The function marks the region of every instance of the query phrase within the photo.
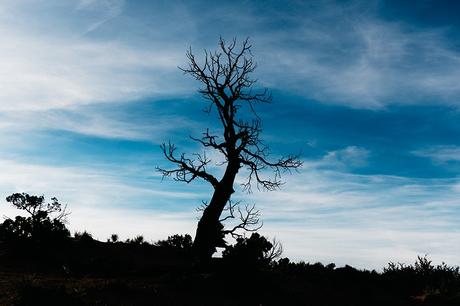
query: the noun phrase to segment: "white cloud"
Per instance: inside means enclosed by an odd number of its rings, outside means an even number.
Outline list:
[[[114,18],[122,13],[124,1],[110,0],[107,1],[81,1],[75,11],[75,3],[66,2],[58,3],[53,2],[33,5],[29,6],[21,2],[0,4],[0,24],[0,41],[3,47],[0,51],[0,71],[0,82],[2,89],[0,93],[0,111],[25,110],[70,109],[75,106],[95,103],[126,102],[153,96],[157,97],[171,94],[180,95],[188,91],[186,80],[176,67],[184,61],[185,48],[177,48],[159,39],[118,36],[119,28],[130,28],[132,21],[119,22],[115,25],[108,26],[109,34],[94,39],[87,31],[95,31],[110,19]],[[11,20],[10,15],[16,17]]]
[[[124,0],[81,0],[75,9],[79,10],[96,13],[96,20],[88,25],[84,34],[85,35],[96,30],[107,22],[114,18],[118,16],[122,13],[125,2]]]
[[[456,211],[460,204],[457,179],[416,179],[390,176],[368,175],[357,175],[321,170],[310,167],[297,174],[285,177],[286,183],[279,192],[256,192],[251,195],[236,195],[235,199],[239,198],[249,203],[255,203],[261,211],[264,222],[263,233],[270,236],[276,236],[284,245],[285,255],[297,260],[335,262],[341,265],[350,264],[363,268],[373,268],[380,269],[390,261],[410,263],[419,255],[429,254],[436,262],[446,261],[454,264],[460,260],[456,241],[459,237],[457,230],[459,224]]]
[[[444,29],[429,28],[416,29],[402,22],[383,21],[376,16],[371,3],[365,1],[367,15],[362,14],[363,8],[354,3],[343,5],[332,3],[315,10],[300,6],[299,11],[304,10],[305,14],[288,17],[281,14],[281,18],[291,22],[295,21],[296,26],[288,29],[262,33],[254,36],[259,64],[260,79],[266,86],[288,88],[296,93],[325,103],[338,104],[359,108],[380,108],[393,104],[410,104],[439,103],[451,105],[458,105],[460,90],[458,83],[460,62],[460,54],[451,46]]]
[[[127,19],[114,24],[107,22],[123,14],[124,1],[114,0],[105,1],[91,0],[76,2],[51,2],[29,5],[23,2],[5,3],[0,4],[0,41],[4,47],[0,51],[0,85],[0,116],[2,120],[0,127],[6,134],[15,134],[19,132],[48,129],[58,129],[101,137],[156,141],[167,131],[177,128],[190,128],[191,123],[183,118],[159,117],[152,113],[151,123],[132,121],[129,115],[111,115],[109,107],[94,109],[92,113],[84,110],[86,105],[113,105],[113,110],[121,103],[143,100],[153,101],[163,97],[178,96],[194,93],[195,89],[176,67],[184,61],[185,46],[180,42],[170,43],[166,41],[166,33],[154,39],[129,34],[133,25],[135,21]],[[104,32],[110,33],[94,38],[95,32]]]
[[[429,254],[437,261],[444,260],[453,264],[459,260],[458,237],[457,229],[460,224],[455,212],[459,204],[458,180],[413,179],[387,176],[357,175],[315,169],[314,165],[308,166],[298,174],[284,177],[287,182],[279,192],[255,192],[249,195],[237,193],[234,199],[256,204],[261,211],[264,224],[262,233],[279,239],[284,245],[285,255],[296,260],[335,262],[339,264],[351,264],[364,268],[380,268],[389,261],[412,262],[418,255]],[[167,179],[162,182],[145,179],[150,171],[119,168],[108,168],[104,170],[94,166],[90,169],[39,165],[4,159],[0,163],[0,199],[14,192],[25,192],[57,197],[64,203],[68,203],[72,214],[69,218],[71,231],[88,230],[100,239],[107,239],[111,233],[118,233],[123,239],[143,233],[147,240],[158,240],[175,233],[194,233],[198,214],[195,210],[202,200],[209,200],[209,186],[180,184]],[[0,215],[14,215],[14,211],[5,204],[0,204]]]
[[[446,262],[452,265],[458,263],[459,259],[457,255],[460,250],[459,246],[455,243],[460,237],[458,233],[452,232],[408,231],[390,230],[370,228],[360,229],[319,227],[315,228],[299,227],[291,227],[287,224],[281,224],[274,226],[266,224],[263,230],[264,234],[277,237],[283,244],[286,254],[296,261],[321,262],[325,264],[333,262],[340,266],[347,264],[359,268],[381,270],[390,262],[413,263],[418,257],[426,254],[436,263]]]
[[[367,149],[355,146],[347,146],[346,148],[338,150],[328,152],[322,159],[321,163],[328,167],[336,167],[344,169],[349,168],[358,168],[367,166],[370,153]]]
[[[214,19],[216,6],[200,13],[198,21],[193,11],[200,9],[199,5],[152,4],[152,15],[147,19],[137,20],[123,16],[124,0],[98,1],[90,0],[71,5],[65,1],[61,6],[54,3],[34,7],[33,13],[25,9],[25,4],[1,4],[0,9],[4,16],[15,15],[16,19],[2,18],[0,38],[3,47],[0,51],[1,68],[0,82],[3,86],[0,96],[0,110],[66,108],[70,106],[97,102],[128,101],[151,96],[192,93],[196,90],[176,68],[185,62],[184,51],[191,42],[196,51],[204,47],[214,48],[218,33],[212,39],[198,35]],[[460,95],[459,76],[460,56],[449,44],[442,29],[414,29],[405,24],[380,20],[375,14],[375,5],[364,2],[367,9],[366,17],[361,14],[363,3],[357,2],[346,4],[324,2],[314,6],[297,3],[297,11],[303,14],[292,14],[267,8],[267,15],[260,15],[258,10],[248,4],[244,12],[238,10],[238,20],[231,34],[228,28],[220,28],[235,20],[235,16],[221,16],[225,19],[209,33],[220,32],[234,37],[235,33],[252,37],[256,59],[259,63],[257,74],[260,83],[277,89],[289,90],[326,103],[337,103],[355,107],[376,108],[395,103],[415,104],[435,100],[439,103],[456,104]],[[272,20],[283,21],[290,25],[284,28],[266,27]],[[98,32],[97,36],[89,35],[88,31]],[[228,11],[232,13],[235,8],[230,6]],[[74,9],[80,14],[71,14]]]
[[[148,240],[164,238],[170,234],[187,232],[192,233],[194,229],[195,217],[195,207],[199,205],[203,195],[196,189],[192,192],[185,189],[177,190],[157,180],[146,180],[148,171],[134,180],[129,180],[130,170],[122,168],[117,169],[111,168],[106,170],[51,166],[32,164],[11,160],[0,160],[0,200],[15,192],[26,192],[30,194],[45,195],[48,199],[54,195],[63,203],[67,203],[71,213],[68,219],[70,228],[74,231],[88,230],[100,239],[107,239],[111,233],[119,233],[121,237],[127,237],[143,233]],[[13,217],[17,213],[5,203],[0,203],[0,215]],[[177,201],[190,204],[184,204],[179,211],[174,207]]]
[[[75,108],[71,111],[61,111],[57,110],[39,111],[11,111],[0,113],[1,122],[0,125],[0,131],[15,131],[15,135],[21,134],[27,137],[27,133],[38,131],[45,132],[51,130],[67,131],[92,136],[100,137],[110,139],[118,139],[137,140],[158,143],[165,141],[173,131],[178,129],[191,130],[196,129],[196,123],[186,118],[179,116],[173,116],[169,115],[157,116],[154,121],[143,122],[142,124],[125,114],[120,114],[116,112],[102,111],[91,109],[79,108]]]
[[[180,73],[175,73],[177,64],[180,60],[179,54],[166,50],[149,51],[134,49],[116,42],[97,42],[38,40],[31,37],[23,38],[14,34],[6,33],[1,33],[2,44],[10,47],[0,49],[0,58],[5,59],[0,63],[0,68],[3,72],[0,76],[0,82],[3,88],[0,94],[0,111],[5,111],[62,109],[84,104],[119,101],[131,101],[154,95],[165,95],[177,90],[177,77]]]
[[[0,112],[62,110],[73,111],[83,105],[98,103],[126,102],[140,99],[187,95],[195,92],[196,85],[176,68],[186,61],[184,53],[190,43],[196,51],[206,46],[214,49],[219,34],[251,36],[259,68],[256,73],[261,85],[294,92],[323,102],[343,104],[354,107],[377,108],[394,103],[423,103],[427,98],[438,103],[456,104],[460,96],[459,77],[459,54],[449,46],[442,30],[436,29],[414,30],[404,24],[379,20],[370,9],[365,17],[359,15],[362,3],[317,5],[307,8],[297,2],[299,11],[306,11],[301,16],[267,8],[267,15],[261,15],[250,4],[245,12],[240,12],[232,33],[223,25],[235,21],[234,16],[223,16],[224,21],[209,33],[224,30],[211,38],[198,35],[214,17],[216,7],[211,7],[197,20],[194,13],[201,6],[193,5],[152,4],[152,14],[139,20],[124,16],[125,2],[120,0],[84,0],[79,2],[49,2],[30,6],[22,2],[0,4],[0,41],[3,47],[0,51],[0,85]],[[124,132],[107,133],[103,130],[108,126],[126,125],[108,120],[101,120],[106,126],[82,127],[74,124],[70,122],[61,124],[83,133],[95,133],[100,136],[114,134],[118,137],[138,137],[138,127],[127,126]],[[286,21],[290,26],[278,29],[265,26],[273,20]],[[230,5],[227,11],[232,12],[236,9]]]
[[[412,151],[412,155],[413,154],[417,156],[429,158],[436,162],[441,163],[445,163],[451,161],[460,161],[460,147],[451,145],[452,146],[435,146]]]

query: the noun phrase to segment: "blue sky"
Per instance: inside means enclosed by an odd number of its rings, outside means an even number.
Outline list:
[[[298,260],[346,263],[365,268],[379,268],[389,261],[412,262],[419,254],[429,254],[434,260],[460,264],[460,110],[460,23],[456,13],[460,9],[455,1],[376,1],[141,1],[105,0],[59,1],[21,0],[0,3],[0,130],[0,194],[2,198],[14,192],[27,192],[57,197],[70,206],[69,226],[74,230],[88,230],[101,240],[116,232],[124,239],[141,233],[149,240],[157,240],[174,233],[193,233],[199,213],[194,209],[210,196],[210,187],[203,183],[183,184],[164,179],[155,170],[155,166],[167,166],[158,145],[171,139],[183,151],[191,153],[201,148],[187,140],[189,135],[198,135],[207,127],[216,128],[215,118],[200,112],[206,104],[197,93],[199,85],[176,68],[186,64],[185,51],[191,46],[197,55],[204,49],[215,49],[219,36],[229,39],[250,37],[258,67],[255,73],[259,86],[271,89],[274,103],[257,108],[264,123],[263,139],[270,145],[273,156],[300,152],[305,165],[296,174],[283,176],[286,183],[280,191],[245,194],[239,190],[234,198],[258,205],[264,221],[262,233],[280,240],[284,244],[285,255]],[[13,211],[4,203],[0,208],[1,215],[13,215]]]

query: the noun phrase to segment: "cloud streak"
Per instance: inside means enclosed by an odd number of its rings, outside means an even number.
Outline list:
[[[456,105],[460,94],[460,88],[455,80],[459,78],[460,57],[458,52],[451,46],[444,30],[435,28],[415,29],[402,22],[392,22],[381,20],[374,12],[365,16],[360,13],[363,8],[355,5],[343,6],[333,4],[320,12],[299,8],[299,12],[308,12],[306,16],[295,16],[296,26],[274,35],[268,34],[257,39],[263,42],[262,50],[261,76],[269,76],[264,79],[267,85],[284,87],[299,92],[306,97],[327,103],[346,105],[357,108],[380,108],[393,104],[422,104],[437,103]]]
[[[437,261],[446,260],[454,263],[460,260],[456,242],[459,237],[458,230],[459,184],[457,179],[415,179],[393,176],[371,175],[356,175],[336,170],[325,170],[315,162],[308,162],[298,175],[286,176],[286,185],[279,191],[235,195],[235,200],[241,199],[247,203],[256,203],[261,212],[264,223],[262,233],[277,238],[283,242],[286,256],[299,260],[345,263],[365,268],[380,268],[390,260],[410,263],[417,255],[428,253]],[[124,238],[143,233],[148,240],[157,240],[173,233],[193,233],[198,214],[195,210],[202,200],[209,200],[209,187],[204,184],[173,184],[167,179],[161,183],[159,176],[148,178],[149,169],[136,169],[111,167],[85,168],[47,166],[3,159],[0,163],[2,170],[0,177],[0,196],[5,197],[14,191],[55,196],[68,205],[73,213],[69,219],[72,230],[90,230],[97,238],[104,239],[116,231]],[[0,210],[2,215],[14,215],[13,211],[2,204]]]
[[[263,232],[271,236],[275,236],[284,242],[286,253],[290,256],[299,260],[346,263],[362,267],[379,269],[389,261],[410,262],[418,255],[428,254],[438,261],[447,260],[458,262],[456,240],[459,236],[458,229],[459,224],[457,216],[459,206],[458,179],[412,179],[408,178],[376,175],[356,175],[333,171],[311,168],[301,171],[300,175],[286,178],[287,183],[281,191],[269,193],[259,193],[242,198],[249,202],[255,202],[262,211],[264,222]]]
[[[460,147],[452,145],[442,145],[438,146],[435,146],[412,151],[413,155],[422,157],[429,158],[435,162],[439,163],[456,162],[460,162]]]

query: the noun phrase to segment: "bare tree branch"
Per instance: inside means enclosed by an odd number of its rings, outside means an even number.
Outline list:
[[[264,258],[271,262],[276,259],[280,258],[283,252],[283,247],[281,243],[282,242],[280,242],[274,238],[273,237],[272,243],[271,241],[272,247],[268,252],[264,254]]]
[[[177,158],[173,155],[176,149],[175,145],[170,143],[167,145],[162,143],[161,147],[166,158],[170,161],[178,165],[178,168],[170,170],[163,169],[157,166],[157,170],[161,172],[165,176],[170,176],[174,175],[175,180],[184,182],[189,183],[198,177],[203,179],[209,182],[216,188],[218,184],[218,180],[210,174],[206,172],[206,165],[211,161],[205,157],[206,155],[195,154],[196,159],[190,159],[185,157],[185,154],[181,154],[179,158]]]
[[[237,158],[240,165],[247,167],[250,173],[247,180],[243,185],[243,189],[251,193],[251,184],[256,183],[258,189],[274,190],[280,187],[282,183],[280,180],[281,172],[299,168],[302,164],[297,155],[291,155],[273,162],[268,160],[268,147],[263,144],[259,137],[262,131],[260,119],[253,106],[257,103],[271,103],[272,97],[268,90],[254,91],[252,86],[258,81],[249,77],[257,66],[252,57],[251,46],[248,38],[243,41],[241,47],[237,50],[236,38],[227,43],[220,37],[219,46],[220,50],[213,52],[205,51],[204,61],[200,64],[190,48],[187,52],[189,63],[188,67],[180,69],[185,73],[191,75],[205,86],[198,91],[210,102],[206,109],[208,113],[215,106],[224,130],[223,135],[225,140],[217,142],[218,136],[209,134],[209,129],[199,138],[192,137],[190,138],[205,147],[217,150],[227,158]],[[171,153],[166,154],[167,159],[181,165],[180,169],[173,171],[161,171],[167,175],[176,174],[176,180],[188,182],[198,176],[212,182],[202,173],[198,175],[195,167],[191,167],[189,160],[171,158]],[[244,105],[255,115],[255,119],[248,121],[237,117],[238,112]],[[271,178],[262,178],[261,172],[268,169],[272,170],[275,175]],[[202,170],[205,164],[196,166]],[[185,167],[181,162],[185,162],[189,167]]]
[[[231,234],[234,238],[238,237],[242,237],[242,232],[254,232],[260,229],[264,225],[260,220],[260,211],[255,208],[255,204],[251,205],[245,205],[243,210],[239,205],[240,201],[234,203],[229,200],[226,210],[229,214],[218,221],[223,222],[232,219],[238,219],[239,223],[233,226],[232,228],[222,231],[224,235]]]
[[[184,153],[176,154],[175,144],[162,144],[161,148],[167,160],[176,165],[173,169],[156,168],[165,176],[171,176],[176,180],[188,183],[198,178],[205,180],[215,188],[210,201],[201,207],[203,214],[199,222],[195,242],[201,248],[202,256],[210,258],[215,249],[216,243],[220,243],[222,233],[238,236],[241,231],[256,231],[259,227],[259,211],[252,205],[242,209],[237,204],[230,201],[233,191],[234,180],[242,167],[250,171],[247,179],[242,185],[244,190],[251,192],[251,186],[256,185],[258,189],[274,190],[282,186],[281,173],[295,169],[303,165],[296,154],[275,160],[269,159],[269,148],[259,139],[262,129],[261,120],[256,110],[256,105],[272,102],[272,96],[267,89],[260,89],[256,87],[257,80],[251,77],[257,66],[250,51],[252,47],[247,38],[238,45],[236,39],[227,42],[220,38],[218,51],[204,51],[204,60],[198,61],[191,48],[186,53],[189,64],[185,67],[179,67],[184,73],[190,75],[201,83],[200,93],[208,103],[204,111],[208,113],[216,112],[221,130],[216,136],[207,129],[200,137],[189,136],[192,140],[200,144],[203,148],[215,150],[225,157],[225,171],[221,178],[216,178],[207,167],[211,161],[205,154],[192,154],[193,158],[186,157]],[[229,230],[221,230],[221,223],[232,219],[239,219],[239,223]],[[222,219],[221,215],[225,207],[229,214]]]

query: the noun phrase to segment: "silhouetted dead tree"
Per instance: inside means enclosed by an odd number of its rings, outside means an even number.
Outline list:
[[[243,189],[249,192],[254,184],[259,189],[274,190],[281,186],[280,174],[284,171],[298,168],[302,164],[297,155],[290,155],[271,162],[268,158],[268,148],[259,138],[262,131],[261,121],[254,108],[257,103],[271,103],[272,97],[268,90],[257,91],[253,88],[256,81],[250,77],[256,67],[251,52],[251,46],[247,38],[239,48],[235,39],[228,44],[221,38],[218,51],[213,52],[205,51],[204,61],[200,64],[196,59],[191,49],[186,53],[190,66],[181,69],[184,73],[192,76],[204,86],[199,91],[209,103],[204,111],[210,113],[216,111],[222,130],[218,135],[211,133],[208,128],[200,138],[190,137],[205,148],[215,150],[224,156],[225,160],[222,165],[225,169],[223,176],[216,178],[207,168],[211,161],[205,154],[195,153],[191,159],[182,154],[176,155],[176,145],[169,143],[161,146],[166,159],[178,166],[173,169],[157,168],[165,176],[172,176],[175,180],[189,183],[197,178],[203,179],[211,184],[214,190],[210,201],[203,209],[203,213],[198,225],[194,242],[194,248],[201,260],[209,259],[217,247],[225,245],[224,236],[228,234],[236,234],[238,230],[254,229],[259,220],[259,212],[249,206],[245,210],[235,209],[229,201],[234,192],[233,188],[236,176],[241,168],[248,169],[248,178],[243,185]],[[223,230],[221,215],[228,203],[229,218],[235,218],[236,212],[242,222],[233,229]],[[274,175],[266,177],[266,170],[271,170]]]

